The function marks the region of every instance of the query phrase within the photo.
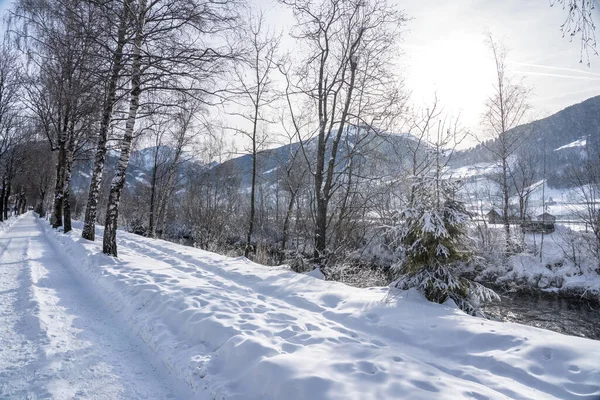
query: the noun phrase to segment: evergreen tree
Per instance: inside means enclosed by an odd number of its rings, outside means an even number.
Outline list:
[[[478,283],[468,280],[460,275],[460,268],[473,262],[474,258],[467,232],[467,224],[472,216],[459,196],[460,182],[443,176],[445,164],[443,147],[439,143],[431,149],[432,161],[427,169],[412,177],[411,198],[407,207],[396,215],[395,223],[388,232],[397,261],[392,268],[397,276],[392,286],[404,290],[414,287],[423,292],[427,299],[433,302],[442,303],[451,298],[463,311],[473,314],[477,311],[481,302],[499,299],[496,293]]]

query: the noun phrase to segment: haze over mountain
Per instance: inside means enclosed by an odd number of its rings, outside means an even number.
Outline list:
[[[516,127],[507,133],[512,136],[519,136],[521,150],[531,153],[538,162],[545,156],[548,183],[553,187],[566,187],[574,185],[565,174],[569,166],[577,165],[586,155],[586,149],[600,145],[600,95],[566,108],[551,116]],[[408,152],[416,138],[410,134],[390,134],[386,133],[370,140],[368,146],[371,151],[363,151],[365,158],[373,157],[399,168],[409,163]],[[251,155],[243,155],[218,164],[205,165],[189,157],[179,165],[182,180],[185,171],[193,169],[199,172],[211,170],[215,173],[238,174],[242,189],[249,187],[252,159]],[[487,167],[494,162],[493,157],[487,147],[493,146],[493,142],[489,140],[472,148],[455,152],[451,164],[451,169],[455,171],[468,170],[470,176],[486,174]],[[300,143],[293,143],[259,152],[257,160],[263,183],[273,183],[277,181],[279,168],[286,163],[295,152],[299,151]],[[134,151],[127,177],[128,186],[131,188],[137,185],[150,185],[152,170],[151,158],[155,151],[155,146]],[[86,187],[88,181],[88,162],[79,163],[74,179],[74,189]],[[116,163],[116,157],[110,154],[108,158],[109,172]],[[348,152],[351,148],[351,140],[346,140],[341,151]],[[536,166],[541,172],[542,164]]]

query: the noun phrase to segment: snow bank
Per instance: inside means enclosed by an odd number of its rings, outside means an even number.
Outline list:
[[[150,348],[172,374],[189,385],[200,399],[423,399],[442,398],[507,399],[596,399],[600,394],[600,342],[561,334],[516,324],[488,321],[465,315],[452,306],[430,304],[417,291],[400,292],[388,297],[386,288],[359,289],[294,273],[283,267],[263,267],[242,258],[230,258],[187,247],[119,232],[120,258],[114,259],[101,254],[100,240],[95,243],[81,240],[79,228],[66,236],[48,229],[47,233],[75,270],[98,290],[109,305]]]
[[[562,225],[557,225],[554,233],[544,235],[543,250],[540,258],[541,234],[527,234],[524,239],[529,252],[511,256],[507,265],[491,265],[479,273],[479,279],[486,281],[494,280],[497,284],[524,285],[543,290],[554,292],[585,293],[589,296],[596,296],[600,298],[600,268],[592,248],[594,239],[591,233],[575,232]]]
[[[0,233],[1,233],[9,229],[21,216],[19,216],[11,215],[8,219],[4,221],[0,221]]]

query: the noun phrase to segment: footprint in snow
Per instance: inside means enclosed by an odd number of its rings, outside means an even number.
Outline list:
[[[552,350],[549,348],[543,348],[542,351],[542,356],[544,360],[548,361],[552,359],[552,354],[553,356]]]
[[[367,320],[373,323],[376,323],[380,321],[380,316],[376,314],[370,313],[371,314],[367,314],[366,317]]]
[[[579,373],[581,371],[579,367],[575,365],[571,365],[570,367],[569,365],[568,371],[572,373]]]

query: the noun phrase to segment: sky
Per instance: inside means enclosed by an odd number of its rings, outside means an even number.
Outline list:
[[[407,85],[412,92],[414,101],[426,103],[435,92],[445,105],[448,112],[455,113],[460,112],[463,125],[476,133],[480,126],[485,100],[491,93],[494,76],[494,67],[489,50],[485,46],[483,33],[488,30],[511,50],[508,56],[509,68],[512,74],[523,78],[523,82],[533,90],[530,101],[532,107],[531,120],[547,116],[571,105],[600,94],[600,57],[591,56],[589,68],[584,57],[584,63],[580,63],[580,44],[562,37],[560,27],[566,16],[566,12],[557,6],[550,7],[548,0],[505,0],[501,1],[481,0],[429,0],[423,1],[398,1],[413,19],[408,25],[404,40],[405,55],[400,61],[404,68]],[[596,23],[600,25],[600,18],[596,18]]]
[[[447,114],[455,117],[459,114],[462,126],[476,134],[481,131],[480,124],[486,98],[491,94],[494,77],[494,68],[490,53],[484,42],[484,32],[488,30],[511,50],[508,57],[511,73],[523,78],[525,84],[532,88],[530,102],[532,109],[529,119],[542,118],[571,105],[600,94],[600,56],[591,56],[589,68],[586,62],[580,63],[580,43],[563,38],[560,28],[567,14],[558,6],[550,7],[548,0],[387,0],[395,3],[404,10],[410,19],[400,39],[403,53],[397,60],[397,72],[405,81],[406,88],[411,94],[411,103],[417,106],[426,107],[436,95]],[[275,30],[287,33],[294,22],[290,12],[274,0],[248,0],[253,6],[262,8]],[[4,13],[11,0],[0,0],[0,13]],[[600,26],[600,8],[598,6],[596,22]]]
[[[484,31],[489,31],[510,50],[508,57],[510,71],[532,89],[530,100],[532,111],[527,118],[531,120],[545,117],[571,105],[600,94],[600,56],[590,57],[591,66],[580,62],[580,43],[563,38],[560,29],[567,13],[558,6],[550,7],[549,0],[388,0],[402,8],[410,19],[401,38],[403,54],[398,59],[398,72],[405,80],[406,89],[411,93],[411,103],[425,108],[436,96],[447,114],[453,117],[459,116],[463,127],[478,135],[481,130],[481,117],[486,99],[493,91],[494,67],[491,54],[484,41]],[[288,12],[272,0],[252,0],[255,5],[263,8],[280,29],[286,33],[293,21]],[[600,26],[600,8],[598,6],[596,22]]]

